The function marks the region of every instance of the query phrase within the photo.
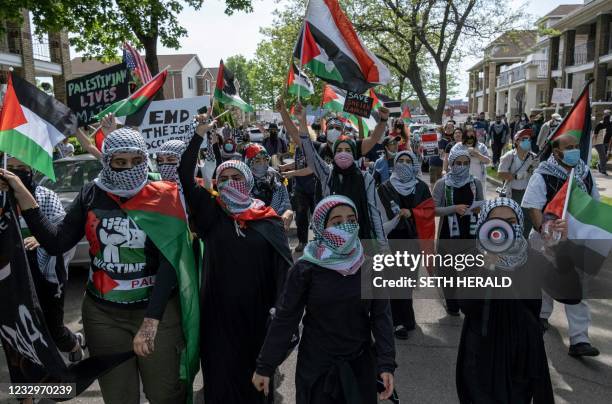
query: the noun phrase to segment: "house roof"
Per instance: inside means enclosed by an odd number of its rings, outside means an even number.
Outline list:
[[[118,64],[117,62],[103,63],[95,59],[84,60],[82,57],[74,57],[71,61],[73,75],[77,77],[92,73],[105,68]],[[194,58],[199,59],[196,54],[176,54],[174,55],[158,55],[158,63],[160,70],[169,65],[169,71],[180,71]]]
[[[213,80],[216,80],[216,77],[219,69],[217,68],[219,67],[204,67],[198,72],[197,76],[203,76],[207,70],[212,76]]]
[[[573,29],[581,25],[590,23],[596,19],[598,15],[610,13],[612,10],[612,2],[609,0],[594,0],[587,2],[575,9],[559,20],[550,27],[562,32],[569,29]]]
[[[562,17],[566,15],[583,6],[583,4],[563,4],[558,6],[542,17],[542,19],[553,17]]]

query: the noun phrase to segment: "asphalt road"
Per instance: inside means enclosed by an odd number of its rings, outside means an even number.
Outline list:
[[[403,402],[425,404],[456,403],[455,370],[458,343],[463,319],[447,316],[439,299],[419,299],[418,289],[415,293],[414,306],[418,325],[408,340],[396,342],[398,368],[395,375],[396,386]],[[557,403],[578,403],[599,404],[610,403],[612,395],[612,300],[589,300],[592,317],[590,332],[593,345],[599,348],[602,353],[599,357],[580,360],[568,357],[567,323],[562,305],[557,304],[550,320],[551,328],[545,335],[545,340],[551,376]],[[80,306],[87,274],[85,270],[73,270],[67,290],[66,313],[66,324],[74,331],[81,330],[80,315]],[[280,368],[283,380],[277,391],[278,401],[286,404],[295,403],[294,376],[296,357],[294,352]],[[103,403],[97,382],[79,397],[66,402],[95,404]],[[4,354],[0,356],[0,383],[9,381]],[[200,373],[194,386],[196,392],[203,387]],[[0,393],[0,403],[15,402]],[[496,197],[492,192],[495,187],[488,185],[488,198]],[[293,228],[290,237],[292,246],[297,244]],[[201,394],[197,394],[197,402],[202,403]],[[147,403],[143,396],[140,402]]]

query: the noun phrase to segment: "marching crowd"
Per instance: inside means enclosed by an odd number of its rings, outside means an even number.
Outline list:
[[[188,143],[171,139],[154,156],[160,179],[177,185],[157,189],[180,194],[194,240],[202,241],[200,279],[200,354],[206,403],[272,403],[276,370],[299,343],[295,383],[297,403],[372,403],[387,399],[398,401],[394,386],[411,381],[393,379],[396,363],[394,339],[407,339],[416,326],[411,290],[407,289],[405,299],[362,299],[360,270],[376,251],[392,252],[401,249],[399,240],[435,239],[438,253],[458,254],[453,240],[476,239],[480,225],[496,217],[510,223],[517,239],[512,248],[490,261],[497,268],[519,272],[533,259],[544,272],[555,265],[527,240],[549,240],[555,235],[567,235],[567,221],[544,214],[544,210],[572,171],[579,186],[597,200],[596,180],[580,157],[576,137],[565,135],[546,145],[547,133],[559,122],[556,116],[538,126],[525,115],[506,125],[501,116],[488,123],[483,116],[460,124],[449,120],[443,128],[436,155],[424,161],[403,121],[390,122],[388,109],[380,108],[378,123],[368,136],[350,129],[338,115],[308,125],[305,108],[297,104],[292,118],[281,98],[277,104],[285,137],[277,124],[269,123],[263,144],[253,143],[204,114],[194,119],[194,134]],[[59,350],[69,353],[69,361],[80,361],[86,346],[92,356],[133,350],[138,355],[98,379],[105,403],[137,403],[141,384],[150,403],[180,403],[190,393],[179,379],[180,354],[184,346],[177,274],[158,246],[120,207],[133,196],[146,197],[141,191],[154,180],[145,141],[137,129],[117,126],[111,115],[101,122],[106,138],[98,155],[103,167],[96,179],[84,186],[73,202],[64,208],[55,193],[35,183],[31,168],[9,155],[8,170],[0,170],[0,191],[13,190],[26,233],[24,241],[45,319]],[[448,315],[465,317],[457,361],[457,390],[460,403],[554,403],[543,337],[554,300],[542,283],[542,300],[461,300],[449,288],[443,290]],[[82,305],[83,333],[74,334],[63,325],[63,294],[57,286],[68,277],[68,265],[75,246],[84,236],[90,245],[91,267]],[[569,325],[570,356],[595,356],[600,353],[589,341],[590,312],[586,301],[563,301]],[[505,183],[499,197],[487,200],[487,169],[492,164]],[[609,112],[593,134],[604,144],[611,137]],[[291,252],[286,231],[295,220],[298,243]],[[423,166],[429,171],[429,183],[423,179]],[[559,247],[545,242],[549,253]],[[282,163],[291,151],[293,162]]]

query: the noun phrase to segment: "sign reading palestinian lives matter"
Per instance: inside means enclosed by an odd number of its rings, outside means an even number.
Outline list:
[[[426,132],[421,135],[421,145],[423,149],[423,156],[426,157],[436,156],[439,154],[438,143],[437,133],[433,132]]]
[[[344,105],[343,109],[345,112],[360,116],[362,117],[369,118],[370,116],[373,105],[373,98],[366,95],[352,92],[348,91],[346,96]]]
[[[155,152],[165,141],[176,139],[184,141],[189,141],[193,133],[191,129],[194,116],[201,107],[210,105],[210,96],[200,96],[196,97],[165,100],[152,102],[144,115],[144,118],[139,128],[146,142],[149,153]]]
[[[115,102],[128,97],[130,75],[124,62],[110,67],[66,82],[67,105],[74,111],[78,119],[79,126],[85,126],[97,120],[93,116]]]
[[[112,355],[91,357],[69,367],[66,366],[59,351],[48,330],[42,310],[36,294],[16,215],[8,197],[4,209],[0,209],[0,284],[0,342],[5,353],[11,382],[24,383],[71,383],[63,389],[45,392],[45,396],[60,398],[73,397],[83,391],[98,377],[119,364],[133,356],[133,351]]]

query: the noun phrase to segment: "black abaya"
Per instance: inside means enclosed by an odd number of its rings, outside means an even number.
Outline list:
[[[280,219],[269,219],[247,222],[247,227],[241,230],[245,237],[239,235],[233,219],[224,212],[209,192],[195,184],[192,174],[196,156],[201,142],[200,136],[194,136],[182,158],[179,172],[190,214],[199,236],[204,241],[204,257],[201,296],[201,355],[204,384],[204,396],[206,404],[227,403],[262,403],[269,402],[251,383],[257,357],[265,336],[270,309],[275,306],[290,265],[290,253],[285,233]]]

